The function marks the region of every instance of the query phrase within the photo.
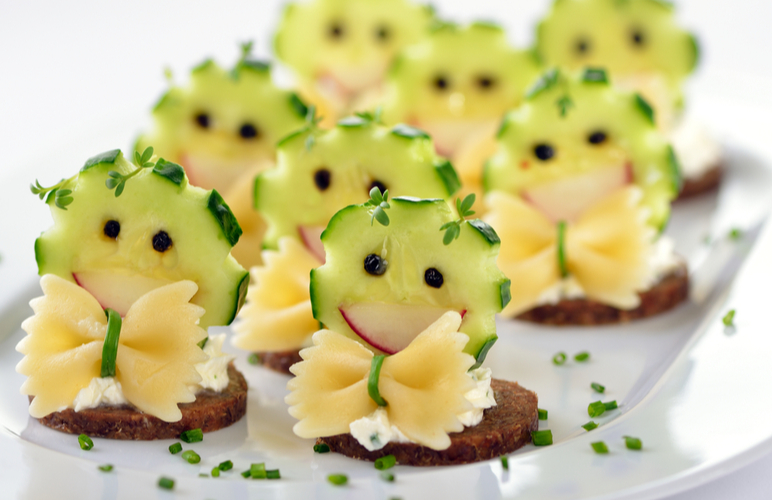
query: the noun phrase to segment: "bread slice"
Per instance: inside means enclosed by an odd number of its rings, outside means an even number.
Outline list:
[[[330,450],[355,459],[372,461],[387,455],[394,455],[398,464],[418,466],[455,465],[484,461],[510,453],[531,442],[531,432],[538,430],[538,400],[537,395],[514,382],[493,379],[491,385],[498,405],[485,410],[482,422],[476,426],[465,428],[462,432],[450,434],[451,446],[444,450],[436,450],[414,443],[390,443],[379,450],[370,452],[365,448],[349,433],[316,439],[318,444],[328,444]]]
[[[723,165],[718,163],[706,171],[699,177],[692,179],[684,178],[682,189],[676,201],[685,199],[702,194],[717,188],[720,184],[723,173]]]
[[[294,349],[294,350],[271,352],[256,352],[258,359],[260,365],[277,372],[293,376],[289,369],[293,365],[302,361],[302,359],[299,353],[301,349]]]
[[[183,419],[176,422],[165,422],[153,416],[141,412],[129,405],[113,406],[102,406],[77,412],[72,409],[52,413],[38,420],[45,426],[64,432],[74,434],[85,434],[89,436],[126,440],[176,439],[183,431],[200,428],[204,432],[210,432],[229,426],[245,416],[247,400],[247,384],[243,375],[230,363],[228,367],[229,385],[221,392],[206,390],[198,393],[195,402],[179,404]]]
[[[659,314],[675,307],[688,298],[689,284],[687,265],[683,261],[678,268],[663,278],[650,289],[639,294],[641,298],[641,304],[637,308],[630,310],[624,310],[591,300],[581,299],[563,300],[553,305],[545,305],[536,307],[519,315],[516,319],[537,323],[562,326],[571,325],[591,326],[604,324],[623,323]]]

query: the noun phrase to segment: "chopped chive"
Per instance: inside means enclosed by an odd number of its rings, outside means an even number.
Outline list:
[[[605,386],[595,382],[594,382],[592,383],[591,384],[591,388],[595,391],[599,393],[604,393],[605,391]]]
[[[171,454],[176,454],[182,451],[182,447],[181,443],[177,442],[169,446],[169,450]]]
[[[189,463],[192,464],[196,464],[200,462],[201,460],[200,456],[194,451],[192,450],[187,450],[182,453],[181,457]]]
[[[723,324],[728,327],[730,327],[734,325],[734,319],[736,311],[735,309],[731,309],[722,319]]]
[[[595,442],[591,443],[591,446],[596,453],[601,454],[608,454],[609,452],[607,445],[602,441],[597,441],[599,442]]]
[[[251,476],[251,472],[248,468],[248,470],[246,470],[241,473],[242,477],[247,478],[249,478]]]
[[[279,479],[281,478],[279,469],[275,469],[277,470],[267,470],[266,473],[266,479]]]
[[[396,457],[391,454],[379,458],[375,460],[374,465],[376,469],[380,470],[384,470],[392,468],[396,465]]]
[[[545,446],[553,444],[553,438],[551,430],[540,430],[531,432],[532,441],[535,446]]]
[[[253,353],[248,356],[247,360],[249,364],[253,365],[257,365],[261,364],[261,360],[258,354],[254,353]]]
[[[210,476],[204,473],[199,473],[198,477],[206,478],[210,477]]]
[[[175,487],[174,486],[175,483],[173,479],[165,477],[161,477],[158,482],[158,486],[164,489],[171,490]]]
[[[730,230],[729,235],[728,235],[731,240],[739,240],[743,235],[742,231],[738,228],[734,228]]]
[[[220,469],[217,467],[213,467],[211,471],[211,476],[214,477],[219,477],[220,475]]]
[[[78,442],[80,446],[81,449],[87,451],[92,449],[94,445],[94,444],[90,437],[85,434],[80,434],[78,437]]]
[[[538,413],[538,419],[541,420],[547,420],[548,418],[548,411],[543,409],[537,409]]]
[[[200,442],[203,441],[203,431],[199,428],[185,431],[180,435],[180,439],[185,442],[188,443]]]
[[[592,402],[588,407],[588,413],[590,417],[597,417],[605,413],[606,409],[606,405],[600,401]]]
[[[109,464],[105,464],[98,467],[99,470],[105,472],[111,472],[113,469],[113,465]]]
[[[605,403],[603,403],[606,411],[610,411],[618,408],[618,405],[616,401],[615,400]]]
[[[598,426],[598,424],[593,421],[591,421],[586,424],[582,425],[582,429],[583,427],[586,431],[590,431],[596,429]]]
[[[380,478],[383,480],[387,482],[394,482],[395,478],[394,474],[385,471],[380,473]]]
[[[552,361],[555,365],[562,365],[566,362],[567,356],[564,352],[560,352],[553,356]]]
[[[638,438],[633,437],[629,436],[622,436],[625,440],[626,447],[631,450],[641,450],[642,448],[642,443],[640,439]]]
[[[327,444],[323,443],[319,444],[315,444],[313,448],[314,452],[319,453],[326,453],[330,452],[330,448]]]
[[[250,467],[250,477],[253,479],[266,479],[267,476],[265,467],[265,463],[253,463]]]
[[[348,477],[344,474],[330,474],[327,478],[329,482],[335,485],[339,486],[346,485],[348,481]]]
[[[368,383],[367,387],[370,398],[379,406],[383,407],[387,406],[387,402],[381,396],[379,390],[379,377],[381,368],[386,356],[384,355],[377,355],[372,358],[370,371],[368,379]]]
[[[584,362],[590,359],[590,353],[586,351],[585,351],[578,353],[574,356],[574,360],[578,362]]]
[[[218,469],[221,471],[227,471],[232,469],[233,465],[232,461],[228,460],[223,462],[222,462],[218,465]]]
[[[509,470],[508,457],[506,456],[501,456],[500,458],[503,470]]]

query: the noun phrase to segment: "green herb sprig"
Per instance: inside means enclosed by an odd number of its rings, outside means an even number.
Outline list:
[[[153,147],[147,147],[141,155],[137,150],[134,154],[134,158],[137,168],[128,174],[122,174],[116,171],[109,171],[108,174],[109,178],[105,182],[106,187],[111,190],[115,188],[115,197],[119,197],[124,190],[126,182],[144,169],[155,167],[155,162],[151,162],[153,155]]]
[[[456,199],[456,207],[459,215],[459,219],[444,224],[440,227],[440,231],[445,231],[443,239],[444,245],[448,245],[460,236],[461,225],[465,222],[467,217],[475,214],[475,211],[471,210],[476,198],[475,194],[473,193],[467,196],[462,200],[459,198]]]
[[[388,197],[389,193],[387,188],[382,194],[379,187],[375,186],[369,191],[370,199],[365,204],[365,206],[373,207],[371,219],[371,227],[376,219],[382,226],[388,226],[390,222],[389,218],[385,211],[385,210],[390,208],[388,201]]]
[[[46,204],[53,195],[54,199],[54,202],[57,207],[63,210],[67,210],[67,206],[73,203],[72,190],[68,189],[61,189],[61,187],[71,181],[74,177],[62,180],[58,183],[50,187],[45,187],[41,185],[37,179],[36,179],[34,184],[30,184],[30,189],[32,193],[36,195],[42,200],[45,198]]]
[[[379,105],[374,111],[370,112],[366,111],[362,112],[356,112],[354,115],[369,123],[376,124],[383,124],[382,117],[382,113],[383,109]]]

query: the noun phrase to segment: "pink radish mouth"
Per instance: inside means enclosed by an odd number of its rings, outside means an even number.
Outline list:
[[[615,191],[633,182],[634,180],[632,165],[628,163],[623,165],[599,169],[585,174],[577,175],[540,185],[522,192],[522,198],[538,209],[554,222],[563,221],[575,221],[590,207]]]
[[[132,276],[113,273],[106,271],[85,271],[72,274],[76,283],[93,295],[104,309],[110,308],[118,312],[121,316],[125,316],[132,304],[145,294],[157,288],[172,283],[171,280],[158,279],[137,275]]]
[[[352,330],[370,345],[388,354],[394,354],[404,349],[419,335],[450,309],[423,305],[412,305],[376,302],[370,303],[357,303],[346,306],[340,306],[339,310],[347,323]],[[458,312],[464,317],[467,311],[463,310]]]
[[[325,228],[320,226],[299,226],[298,231],[302,241],[307,250],[316,257],[321,263],[325,263],[326,259],[326,256],[323,244],[321,241],[321,235]]]

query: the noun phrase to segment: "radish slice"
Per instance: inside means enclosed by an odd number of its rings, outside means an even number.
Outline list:
[[[104,309],[110,308],[118,312],[121,316],[125,316],[129,309],[140,297],[157,288],[171,283],[173,281],[150,278],[139,275],[129,276],[103,271],[84,271],[72,274],[76,283],[93,295]]]
[[[321,235],[325,228],[318,226],[300,226],[298,229],[300,236],[306,248],[315,256],[316,256],[321,263],[325,263],[325,252],[324,247],[321,241]]]

